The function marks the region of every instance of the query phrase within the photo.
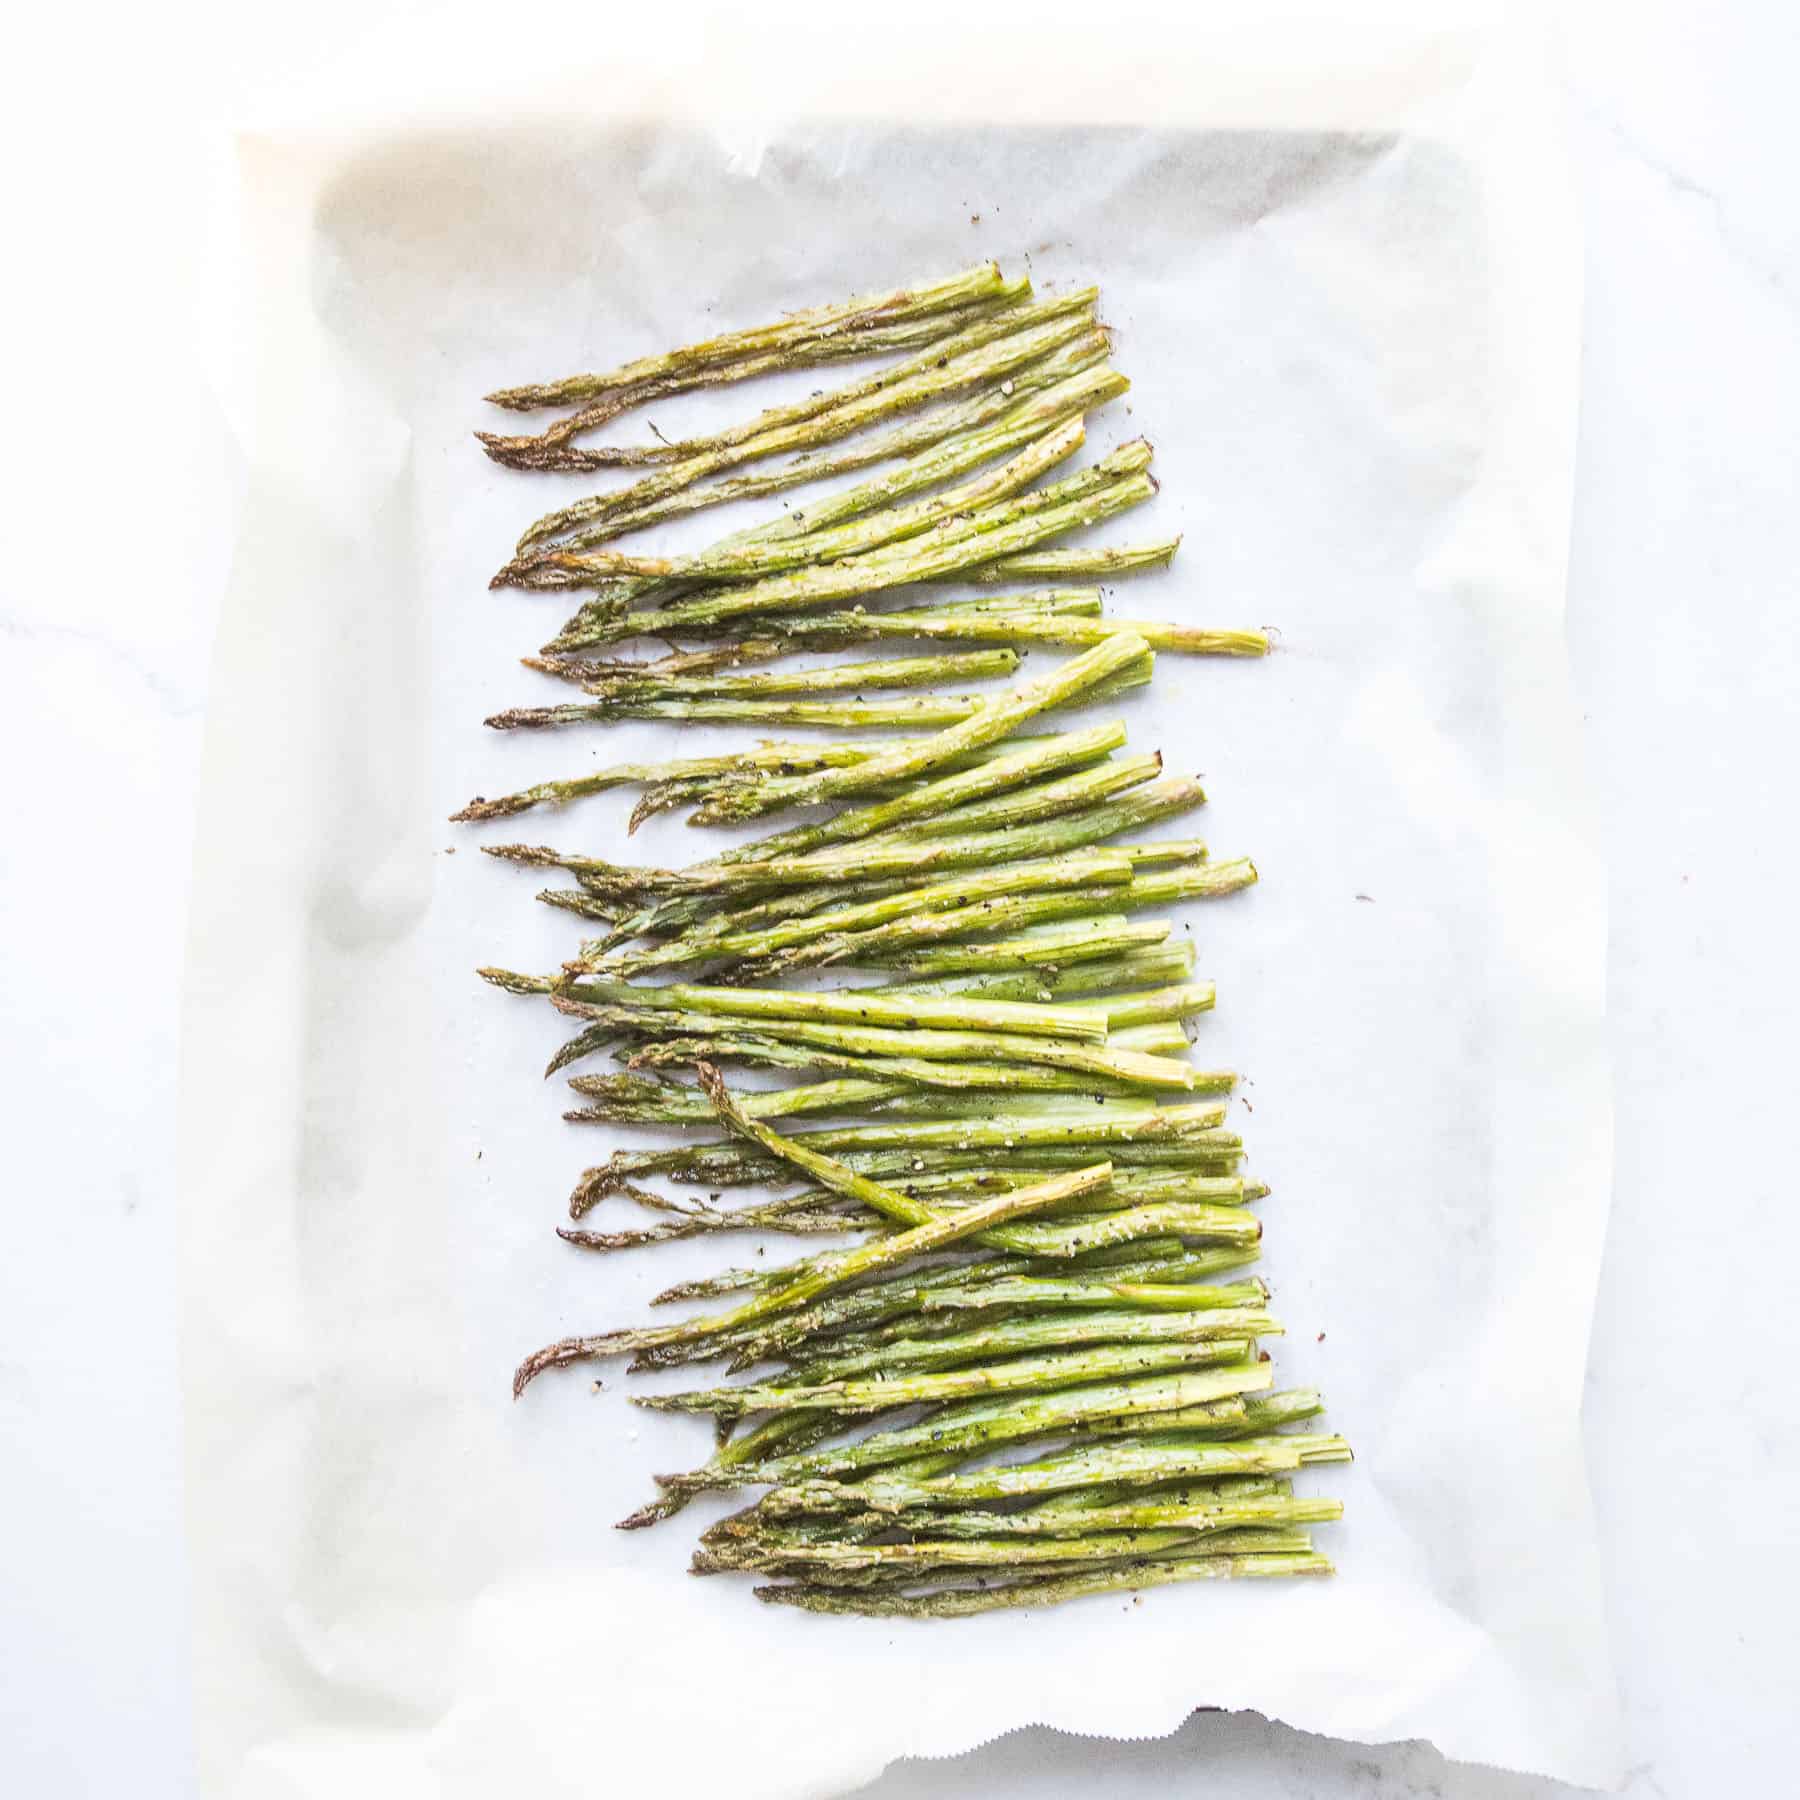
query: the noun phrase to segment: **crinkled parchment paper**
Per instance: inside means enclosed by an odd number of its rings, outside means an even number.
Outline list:
[[[210,1790],[243,1795],[812,1794],[844,1791],[899,1754],[948,1753],[1029,1721],[1118,1736],[1167,1732],[1196,1704],[1254,1709],[1349,1739],[1430,1738],[1448,1754],[1602,1783],[1616,1771],[1613,1703],[1577,1427],[1583,1360],[1609,1180],[1602,897],[1561,637],[1578,329],[1575,233],[1536,70],[1504,32],[1246,8],[1187,25],[1122,8],[1008,37],[1001,17],[837,11],[832,31],[573,15],[529,75],[495,41],[438,36],[362,65],[358,90],[263,121],[235,141],[242,327],[222,385],[249,467],[209,722],[185,1045],[186,1369],[201,1742]],[[705,1449],[702,1425],[629,1408],[616,1366],[544,1380],[515,1406],[508,1372],[539,1341],[640,1317],[649,1294],[718,1248],[595,1260],[550,1237],[573,1177],[611,1138],[557,1122],[563,1090],[536,1079],[559,1024],[474,982],[474,964],[552,965],[573,934],[445,816],[465,799],[636,753],[685,754],[746,735],[650,727],[501,738],[478,721],[543,686],[515,663],[562,615],[556,600],[486,592],[485,577],[526,520],[585,486],[494,469],[470,441],[488,388],[590,366],[989,255],[1052,286],[1097,279],[1134,393],[1095,422],[1091,446],[1149,434],[1163,494],[1109,539],[1184,531],[1175,570],[1120,590],[1116,607],[1283,633],[1265,665],[1164,660],[1154,688],[1124,705],[1133,740],[1208,778],[1207,839],[1261,866],[1253,893],[1182,914],[1221,993],[1201,1054],[1248,1074],[1238,1114],[1263,1177],[1283,1381],[1321,1385],[1360,1459],[1305,1483],[1345,1496],[1334,1582],[1187,1588],[933,1626],[830,1620],[759,1606],[740,1582],[686,1576],[693,1521],[628,1536],[609,1524]],[[626,802],[617,795],[490,831],[619,853]],[[764,403],[729,390],[653,416],[667,429]],[[634,842],[645,858],[691,856],[695,838],[668,818]],[[716,514],[660,541],[701,542],[745,519]]]

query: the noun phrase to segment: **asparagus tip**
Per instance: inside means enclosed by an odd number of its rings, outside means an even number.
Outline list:
[[[482,845],[482,853],[503,860],[538,866],[560,866],[560,855],[551,847],[540,845],[536,846],[520,843]]]
[[[723,1121],[733,1123],[732,1114],[734,1110],[722,1075],[718,1067],[709,1061],[701,1060],[695,1064],[697,1082]]]
[[[511,467],[521,466],[512,441],[504,435],[477,430],[474,435],[488,457],[502,466]]]
[[[570,1194],[569,1211],[571,1219],[579,1220],[609,1195],[621,1192],[636,1199],[637,1189],[609,1166],[602,1165],[585,1170]]]
[[[484,796],[476,796],[461,809],[449,816],[450,822],[476,822],[509,816],[529,809],[533,802],[519,795],[509,795],[491,801]]]
[[[598,1339],[566,1338],[546,1346],[527,1357],[517,1368],[512,1379],[512,1394],[516,1401],[530,1382],[547,1369],[565,1366],[601,1353]]]
[[[656,1501],[650,1502],[616,1523],[615,1529],[626,1530],[642,1529],[656,1524],[672,1516],[687,1504],[687,1496],[667,1496]]]
[[[638,1234],[625,1233],[615,1234],[600,1233],[558,1226],[555,1231],[558,1237],[576,1248],[602,1251],[623,1248],[649,1240]]]

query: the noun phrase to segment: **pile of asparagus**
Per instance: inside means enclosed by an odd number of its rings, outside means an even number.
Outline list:
[[[1133,836],[1204,804],[1201,786],[1130,747],[1116,719],[1031,733],[1040,716],[1095,707],[1150,680],[1158,652],[1262,655],[1266,635],[1108,616],[1092,580],[1166,566],[1176,542],[1087,549],[1058,541],[1150,499],[1149,445],[1134,441],[1067,475],[1088,414],[1125,391],[1090,289],[1042,300],[989,263],[938,282],[810,310],[598,374],[488,396],[509,408],[570,408],[538,436],[481,435],[490,457],[519,470],[645,468],[651,472],[537,519],[493,585],[592,592],[527,667],[580,689],[581,699],[496,714],[505,730],[632,718],[908,730],[910,735],[763,743],[726,754],[616,767],[470,803],[456,818],[487,821],[629,785],[641,790],[630,823],[681,806],[697,826],[802,817],[680,870],[532,844],[488,844],[490,855],[562,876],[538,898],[590,922],[593,935],[552,975],[482,969],[495,986],[546,1001],[577,1025],[549,1074],[609,1052],[622,1070],[573,1074],[571,1123],[723,1134],[613,1154],[580,1176],[561,1238],[588,1253],[727,1232],[851,1238],[853,1247],[721,1271],[657,1297],[724,1304],[675,1322],[562,1339],[525,1360],[514,1393],[547,1368],[624,1355],[637,1370],[719,1361],[746,1381],[634,1396],[641,1405],[713,1416],[716,1450],[621,1524],[648,1526],[709,1492],[763,1491],[703,1532],[693,1569],[769,1576],[760,1598],[817,1611],[944,1617],[1197,1578],[1329,1573],[1306,1527],[1339,1516],[1338,1502],[1293,1493],[1294,1471],[1350,1457],[1311,1389],[1277,1390],[1262,1341],[1282,1332],[1254,1275],[1262,1229],[1225,1104],[1237,1077],[1189,1061],[1190,1031],[1216,998],[1159,908],[1253,884],[1248,859],[1214,860],[1198,838]],[[866,378],[687,441],[595,448],[585,435],[650,400],[793,368],[898,350]],[[687,557],[630,556],[601,546],[667,518],[879,465],[882,469]],[[827,665],[783,659],[888,638],[988,645]],[[1008,677],[1034,645],[1077,651],[1054,669],[993,694],[939,692],[940,685]],[[605,1201],[634,1204],[641,1222],[599,1230],[586,1221]],[[781,1072],[785,1086],[726,1087],[727,1066]],[[667,646],[654,660],[592,653],[646,636]],[[784,982],[840,967],[862,978],[826,989]],[[1014,584],[946,600],[928,583]],[[796,451],[771,471],[727,472]]]

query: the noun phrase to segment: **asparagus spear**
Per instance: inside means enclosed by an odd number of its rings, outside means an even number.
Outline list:
[[[772,640],[735,638],[711,642],[692,650],[668,649],[661,655],[646,661],[627,657],[588,657],[561,654],[520,657],[521,666],[566,682],[603,689],[606,684],[622,681],[684,681],[779,659],[782,651],[770,648]]]
[[[682,1082],[629,1074],[574,1076],[568,1085],[596,1104],[597,1112],[619,1123],[674,1124],[707,1122],[714,1116],[701,1091]],[[910,1091],[903,1082],[850,1079],[832,1080],[740,1096],[740,1103],[751,1116],[767,1118],[867,1109],[904,1096]]]
[[[1283,1527],[1335,1520],[1343,1515],[1341,1503],[1331,1498],[1295,1498],[1290,1482],[1266,1477],[1238,1477],[1221,1481],[1132,1490],[1086,1489],[1021,1510],[934,1512],[889,1517],[881,1515],[854,1516],[822,1523],[769,1520],[755,1504],[723,1518],[701,1534],[701,1543],[709,1546],[743,1539],[794,1538],[804,1541],[858,1541],[897,1530],[936,1539],[1084,1536],[1099,1531],[1178,1528],[1198,1533],[1245,1528]],[[770,1418],[803,1419],[814,1415],[782,1414]],[[1222,1408],[1242,1407],[1241,1401],[1215,1403]],[[670,1490],[684,1503],[690,1490]]]
[[[1043,1316],[1014,1316],[968,1330],[908,1339],[884,1339],[865,1348],[826,1347],[819,1360],[806,1363],[797,1378],[807,1386],[909,1367],[939,1367],[1027,1350],[1077,1345],[1164,1342],[1194,1343],[1282,1334],[1282,1325],[1260,1310],[1210,1309],[1177,1312],[1098,1308],[1091,1310],[1067,1310]]]
[[[776,617],[747,637],[731,626],[723,634],[689,633],[696,645],[687,649],[669,649],[647,668],[672,674],[777,660],[793,653],[797,643],[810,636],[806,628],[812,621],[831,618],[884,620],[896,615],[889,611],[871,613],[861,604],[840,614],[808,614],[797,619]],[[919,616],[963,622],[989,616],[1009,621],[1016,618],[1101,617],[1103,594],[1097,586],[1044,588],[1016,598],[1009,594],[984,595],[936,603]],[[566,680],[580,680],[632,665],[617,658],[583,655],[571,649],[546,646],[536,658],[521,658],[524,665]],[[638,584],[618,583],[608,588],[598,605],[590,601],[565,624],[573,631],[592,618],[605,619],[616,607],[619,589]],[[698,584],[671,584],[671,599],[698,592]],[[818,642],[804,647],[830,647],[830,638],[821,632]],[[858,634],[845,632],[846,641],[855,641]]]
[[[692,1568],[698,1574],[739,1571],[798,1576],[835,1588],[865,1586],[860,1577],[874,1575],[888,1578],[879,1585],[910,1583],[927,1574],[975,1572],[986,1576],[1018,1571],[1032,1573],[1078,1565],[1089,1570],[1127,1560],[1181,1551],[1191,1556],[1311,1552],[1311,1535],[1296,1529],[1248,1529],[1198,1534],[1178,1528],[1067,1538],[915,1541],[904,1543],[865,1543],[810,1539],[793,1533],[704,1546],[695,1552]]]
[[[1271,1190],[1263,1183],[1246,1180],[1236,1172],[1200,1172],[1193,1167],[1121,1162],[1115,1170],[1115,1180],[1104,1201],[1090,1202],[1087,1212],[1114,1211],[1153,1201],[1175,1201],[1244,1206],[1267,1198]],[[907,1176],[902,1184],[918,1198],[940,1197],[943,1205],[961,1204],[972,1196],[1030,1183],[1032,1170],[1009,1165],[935,1171]]]
[[[962,723],[983,712],[985,703],[977,696],[936,696],[877,702],[762,698],[635,699],[537,708],[513,708],[484,720],[485,725],[500,730],[537,728],[625,719],[654,719],[703,724],[749,724],[788,728],[798,726],[830,729],[937,728]]]
[[[1096,619],[1027,613],[1012,616],[995,610],[946,623],[940,620],[910,635],[935,638],[973,639],[1080,647],[1100,642],[1111,636],[1134,635],[1156,650],[1195,655],[1253,658],[1267,655],[1272,644],[1264,631],[1194,627],[1160,621],[1106,617]],[[883,630],[882,636],[905,634]]]
[[[1200,1090],[1204,1082],[1165,1072],[1164,1076],[1140,1062],[1130,1078],[1027,1064],[935,1059],[928,1057],[852,1054],[811,1043],[797,1044],[743,1032],[640,1041],[623,1054],[633,1070],[695,1067],[704,1062],[734,1062],[760,1066],[843,1073],[859,1078],[901,1080],[919,1088],[951,1094],[985,1091],[993,1104],[997,1091],[1009,1097],[1020,1093],[1062,1097],[1098,1094],[1141,1097],[1145,1089],[1174,1088],[1184,1092]],[[563,1115],[572,1122],[593,1122],[579,1110]]]
[[[643,1227],[606,1231],[574,1227],[558,1227],[555,1235],[575,1248],[602,1253],[611,1253],[704,1235],[745,1231],[797,1236],[816,1235],[844,1236],[859,1223],[842,1201],[834,1203],[840,1210],[804,1211],[783,1206],[722,1208],[705,1207]]]
[[[632,1396],[634,1404],[658,1410],[741,1414],[756,1411],[825,1409],[851,1413],[884,1410],[895,1405],[929,1403],[987,1393],[1067,1389],[1091,1381],[1117,1380],[1175,1368],[1201,1369],[1219,1360],[1216,1346],[1206,1343],[1119,1344],[1037,1357],[1023,1357],[982,1367],[894,1375],[882,1379],[832,1381],[810,1386],[768,1384]],[[1211,1375],[1213,1398],[1250,1392],[1273,1384],[1269,1363],[1241,1360],[1217,1369]]]
[[[583,374],[555,382],[497,390],[487,396],[491,404],[522,410],[579,403],[697,367],[715,367],[814,340],[942,312],[1001,293],[1007,286],[997,265],[989,261],[949,276],[877,296],[864,296],[787,315],[773,324],[723,334],[659,356],[640,358],[603,374]]]
[[[722,673],[684,677],[648,676],[619,669],[583,687],[597,698],[645,698],[762,697],[792,694],[858,693],[866,689],[923,687],[942,681],[984,680],[1015,672],[1019,661],[1015,652],[1004,650],[975,653],[941,653],[917,657],[890,657],[867,662],[814,665],[801,669],[763,670],[748,674]]]
[[[1056,1225],[1021,1227],[1021,1246],[1041,1255],[1075,1254],[1092,1249],[1175,1232],[1190,1241],[1242,1246],[1256,1244],[1262,1233],[1261,1221],[1237,1206],[1220,1206],[1202,1202],[1155,1201]]]
[[[869,1112],[882,1118],[938,1117],[987,1118],[1001,1109],[993,1096],[959,1095],[927,1095],[908,1091],[868,1107]],[[1004,1109],[1018,1116],[1068,1112],[1072,1103],[1066,1098],[1051,1094],[1024,1093],[1007,1098]],[[1111,1097],[1092,1091],[1084,1091],[1083,1098],[1099,1108],[1142,1104],[1143,1095]],[[1236,1077],[1222,1072],[1206,1078],[1217,1085],[1196,1092],[1227,1094]]]
[[[969,1095],[919,1090],[901,1080],[847,1077],[740,1095],[740,1102],[752,1116],[766,1119],[837,1112],[875,1111],[885,1116],[987,1117],[994,1114],[998,1102],[992,1093]],[[590,1102],[590,1111],[578,1116],[632,1124],[681,1124],[710,1122],[715,1115],[700,1090],[670,1078],[622,1073],[571,1077],[568,1086]],[[1092,1098],[1093,1090],[1086,1080],[1071,1080],[1040,1095],[1009,1094],[1005,1104],[1015,1112],[1032,1100],[1042,1107],[1066,1108],[1073,1093]],[[1226,1092],[1233,1077],[1221,1073],[1212,1079]],[[1134,1171],[1118,1171],[1114,1188],[1119,1188],[1122,1177]]]
[[[665,636],[661,653],[648,661],[545,647],[535,656],[522,656],[521,665],[571,683],[602,679],[615,674],[645,671],[656,677],[676,677],[778,661],[802,649],[828,649],[840,646],[823,632],[813,642],[800,627],[806,618],[829,618],[828,614],[776,619],[761,628],[728,625],[717,630],[684,632],[685,648]],[[1100,588],[1042,589],[1043,598],[1023,597],[1016,605],[1005,595],[978,596],[931,607],[929,616],[1015,618],[1100,617]],[[619,591],[624,587],[666,585],[670,602],[704,593],[704,584],[692,581],[659,584],[644,580],[610,583],[567,622],[572,626],[589,617],[604,618],[618,610]],[[1096,597],[1094,605],[1058,604],[1049,596],[1091,596]],[[889,617],[888,611],[869,615],[861,605],[845,610],[844,619]],[[843,642],[852,642],[878,634],[845,632]]]
[[[967,1177],[963,1192],[999,1186],[1020,1170],[1046,1171],[1079,1167],[1089,1148],[1078,1144],[1065,1147],[1009,1149],[947,1149],[930,1147],[840,1151],[837,1158],[860,1173],[927,1191],[929,1178],[945,1171],[960,1171]],[[663,1174],[680,1183],[718,1187],[783,1181],[780,1161],[735,1150],[685,1146],[668,1151],[615,1152],[609,1162],[584,1171],[571,1197],[571,1216],[579,1217],[609,1193],[641,1176]],[[1230,1174],[1241,1156],[1241,1139],[1232,1133],[1215,1130],[1180,1143],[1118,1143],[1107,1146],[1108,1155],[1117,1165],[1209,1174]]]
[[[608,1232],[558,1227],[557,1235],[572,1246],[586,1250],[611,1252],[717,1232],[748,1231],[771,1232],[793,1235],[842,1235],[854,1223],[840,1213],[799,1210],[780,1201],[768,1206],[747,1206],[725,1209],[696,1204],[650,1227]]]
[[[1041,643],[1082,648],[1122,632],[1140,637],[1154,649],[1193,654],[1256,657],[1269,653],[1270,641],[1266,632],[1193,627],[1163,621],[1084,616],[1043,608],[1038,591],[1006,596],[1005,602],[978,609],[894,609],[874,612],[862,609],[766,620],[757,628],[772,635],[769,640],[746,640],[751,656],[764,656],[783,643],[798,647],[825,648],[869,639],[911,638]],[[1054,592],[1098,590],[1048,590]]]
[[[1031,1269],[998,1270],[994,1257],[961,1266],[981,1272],[962,1281],[936,1284],[918,1298],[918,1317],[861,1331],[835,1334],[829,1341],[830,1354],[848,1353],[917,1332],[951,1336],[968,1328],[967,1311],[996,1311],[1007,1317],[1045,1318],[1062,1306],[1085,1305],[1108,1312],[1137,1308],[1136,1294],[1184,1295],[1186,1310],[1221,1312],[1260,1311],[1270,1297],[1267,1283],[1256,1277],[1221,1283],[1200,1280],[1193,1271],[1222,1253],[1183,1248],[1179,1239],[1157,1239],[1070,1260],[1031,1259]],[[1130,1175],[1128,1170],[1115,1168],[1115,1185]],[[808,1195],[807,1204],[824,1204],[818,1197]]]
[[[810,1020],[894,1027],[927,1026],[1105,1042],[1111,1028],[1108,1016],[1083,1006],[1056,1007],[1014,1002],[989,1002],[845,991],[824,993],[676,984],[654,987],[591,978],[572,985],[483,967],[481,977],[512,992],[549,995],[554,989],[579,1003],[780,1020]]]
[[[1334,1571],[1329,1559],[1317,1553],[1220,1555],[1195,1552],[1134,1560],[1080,1573],[973,1588],[947,1588],[920,1595],[860,1592],[794,1583],[755,1588],[757,1599],[816,1612],[916,1618],[960,1617],[1011,1607],[1059,1604],[1072,1599],[1192,1580],[1327,1575]]]
[[[763,1135],[742,1124],[734,1114],[744,1111],[734,1096],[726,1096],[721,1116],[736,1134],[759,1144],[778,1157],[787,1158],[792,1147],[836,1154],[877,1149],[911,1153],[925,1148],[1002,1149],[1008,1154],[1043,1146],[1126,1148],[1133,1145],[1176,1145],[1209,1135],[1224,1114],[1216,1104],[1139,1105],[1101,1110],[1088,1106],[1051,1114],[1015,1118],[1004,1115],[947,1120],[883,1121],[847,1126],[830,1126],[801,1133],[778,1148]],[[668,1167],[734,1148],[728,1139],[657,1153],[669,1160],[657,1166]]]
[[[672,678],[615,674],[585,687],[592,700],[578,705],[551,709],[515,709],[486,720],[491,727],[560,722],[565,718],[601,719],[611,716],[632,716],[637,705],[720,700],[768,700],[794,695],[809,697],[883,689],[923,687],[945,680],[986,680],[1012,673],[1018,666],[1017,653],[1004,649],[973,654],[944,654],[751,673]]]
[[[861,1483],[804,1482],[771,1490],[762,1503],[773,1516],[841,1513],[853,1509],[893,1513],[925,1507],[961,1507],[996,1500],[1045,1495],[1102,1482],[1138,1485],[1161,1481],[1207,1479],[1230,1474],[1281,1474],[1314,1464],[1351,1461],[1348,1443],[1336,1435],[1292,1434],[1231,1441],[1104,1442],[1034,1462],[1007,1465],[924,1480],[906,1480],[878,1474]]]
[[[626,718],[664,719],[702,723],[741,723],[838,729],[915,728],[936,730],[966,723],[994,703],[980,696],[934,696],[885,701],[813,700],[782,697],[635,698],[542,708],[512,709],[483,721],[493,729],[531,728]],[[1069,704],[1095,704],[1149,681],[1153,665],[1148,654]],[[673,796],[673,803],[706,796],[687,790]],[[657,807],[641,803],[633,819],[640,821]]]

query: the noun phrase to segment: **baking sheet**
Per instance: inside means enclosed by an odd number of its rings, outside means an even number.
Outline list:
[[[291,118],[238,140],[246,352],[228,392],[250,469],[209,720],[183,1070],[187,1394],[202,1754],[214,1792],[315,1793],[382,1778],[395,1793],[582,1792],[838,1793],[900,1754],[945,1754],[1030,1721],[1127,1737],[1171,1730],[1195,1704],[1250,1708],[1351,1739],[1430,1738],[1448,1754],[1604,1783],[1617,1771],[1613,1705],[1578,1436],[1581,1371],[1609,1182],[1601,896],[1560,635],[1577,311],[1572,231],[1524,69],[1506,35],[1395,35],[1354,65],[1279,44],[1269,19],[1239,41],[1187,36],[1154,60],[1047,69],[981,108],[962,75],[920,107],[790,82],[780,116],[755,114],[755,43],[692,42],[641,80],[528,86]],[[596,483],[499,471],[470,442],[490,387],[567,372],[990,255],[1049,289],[1098,280],[1132,395],[1091,422],[1088,456],[1139,432],[1154,440],[1161,497],[1103,533],[1110,542],[1183,532],[1174,569],[1119,585],[1111,608],[1282,633],[1265,665],[1163,659],[1155,686],[1120,705],[1133,741],[1205,776],[1211,801],[1192,830],[1262,871],[1252,893],[1180,914],[1221,994],[1198,1055],[1248,1075],[1235,1111],[1263,1179],[1280,1383],[1320,1385],[1360,1460],[1302,1482],[1345,1497],[1334,1582],[1184,1588],[936,1626],[820,1619],[757,1606],[742,1583],[683,1574],[701,1507],[653,1533],[611,1532],[663,1470],[704,1455],[704,1425],[629,1408],[617,1364],[543,1380],[515,1407],[506,1377],[537,1342],[642,1317],[649,1294],[721,1254],[705,1242],[599,1261],[552,1239],[571,1180],[619,1135],[557,1123],[563,1090],[536,1080],[560,1024],[473,981],[472,965],[553,966],[575,933],[475,844],[516,837],[620,855],[628,795],[472,831],[442,822],[464,799],[638,755],[701,754],[752,734],[640,725],[554,735],[484,733],[484,713],[557,695],[515,664],[563,615],[557,599],[486,591],[485,578],[527,519]],[[669,434],[766,403],[726,389],[651,414]],[[678,819],[633,839],[632,859],[676,862],[700,851]],[[686,547],[766,510],[708,512],[655,540]]]

